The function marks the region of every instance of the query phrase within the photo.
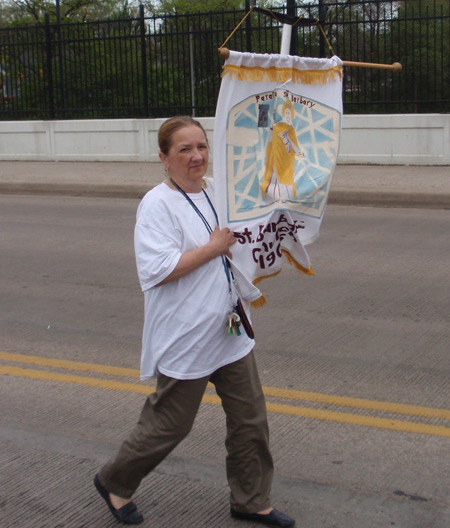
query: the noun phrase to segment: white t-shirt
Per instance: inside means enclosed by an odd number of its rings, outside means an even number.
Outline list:
[[[219,256],[183,277],[160,286],[156,286],[174,270],[182,254],[207,243],[210,236],[202,220],[182,194],[163,183],[147,193],[138,207],[135,231],[135,252],[139,279],[145,298],[145,319],[143,333],[141,365],[141,379],[145,380],[157,376],[158,372],[177,379],[195,379],[206,376],[223,366],[242,358],[254,348],[254,341],[248,337],[241,325],[241,335],[228,335],[225,330],[227,317],[236,298],[235,288],[232,283],[233,300],[230,300],[229,287],[222,260]],[[213,230],[217,224],[214,214],[203,192],[188,195],[207,220]],[[214,204],[213,183],[208,179],[207,194]]]

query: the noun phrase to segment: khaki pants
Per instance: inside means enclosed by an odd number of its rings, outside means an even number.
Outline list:
[[[253,351],[244,358],[221,368],[208,377],[192,380],[178,380],[162,375],[158,377],[156,392],[147,397],[138,422],[115,456],[100,471],[99,480],[108,491],[124,498],[131,497],[144,477],[156,467],[190,432],[208,382],[212,381],[221,400],[226,416],[227,477],[231,491],[230,498],[231,507],[241,512],[250,513],[261,511],[270,507],[270,493],[273,474],[273,463],[269,448],[269,436],[265,401],[253,353]]]

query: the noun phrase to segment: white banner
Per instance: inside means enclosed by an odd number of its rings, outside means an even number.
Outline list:
[[[278,273],[285,258],[303,272],[313,274],[309,258],[304,246],[317,238],[325,209],[338,156],[342,111],[342,61],[337,57],[318,59],[279,55],[240,53],[231,51],[225,64],[215,118],[213,154],[213,169],[216,192],[216,205],[221,227],[230,227],[236,234],[237,242],[232,248],[233,258],[232,263],[241,295],[257,307],[265,302],[258,289],[253,286],[263,278]]]

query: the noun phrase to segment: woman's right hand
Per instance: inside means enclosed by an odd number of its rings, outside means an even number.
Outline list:
[[[227,255],[231,260],[232,256],[229,248],[236,243],[236,239],[233,232],[228,228],[221,229],[217,226],[211,234],[209,243],[213,249],[217,252],[217,256],[222,255]]]

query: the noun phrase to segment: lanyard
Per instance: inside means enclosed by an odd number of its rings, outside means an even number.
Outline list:
[[[170,179],[171,182],[184,197],[193,208],[203,222],[209,234],[211,234],[213,231],[209,223],[201,212],[192,200],[182,188],[171,178]],[[230,303],[231,301],[232,294],[231,287],[231,279],[230,275],[231,271],[229,266],[230,266],[225,256],[221,255],[222,262],[227,279],[230,296]],[[206,198],[210,207],[214,214],[217,224],[219,224],[218,217],[214,207],[207,193],[202,188],[202,191]]]

